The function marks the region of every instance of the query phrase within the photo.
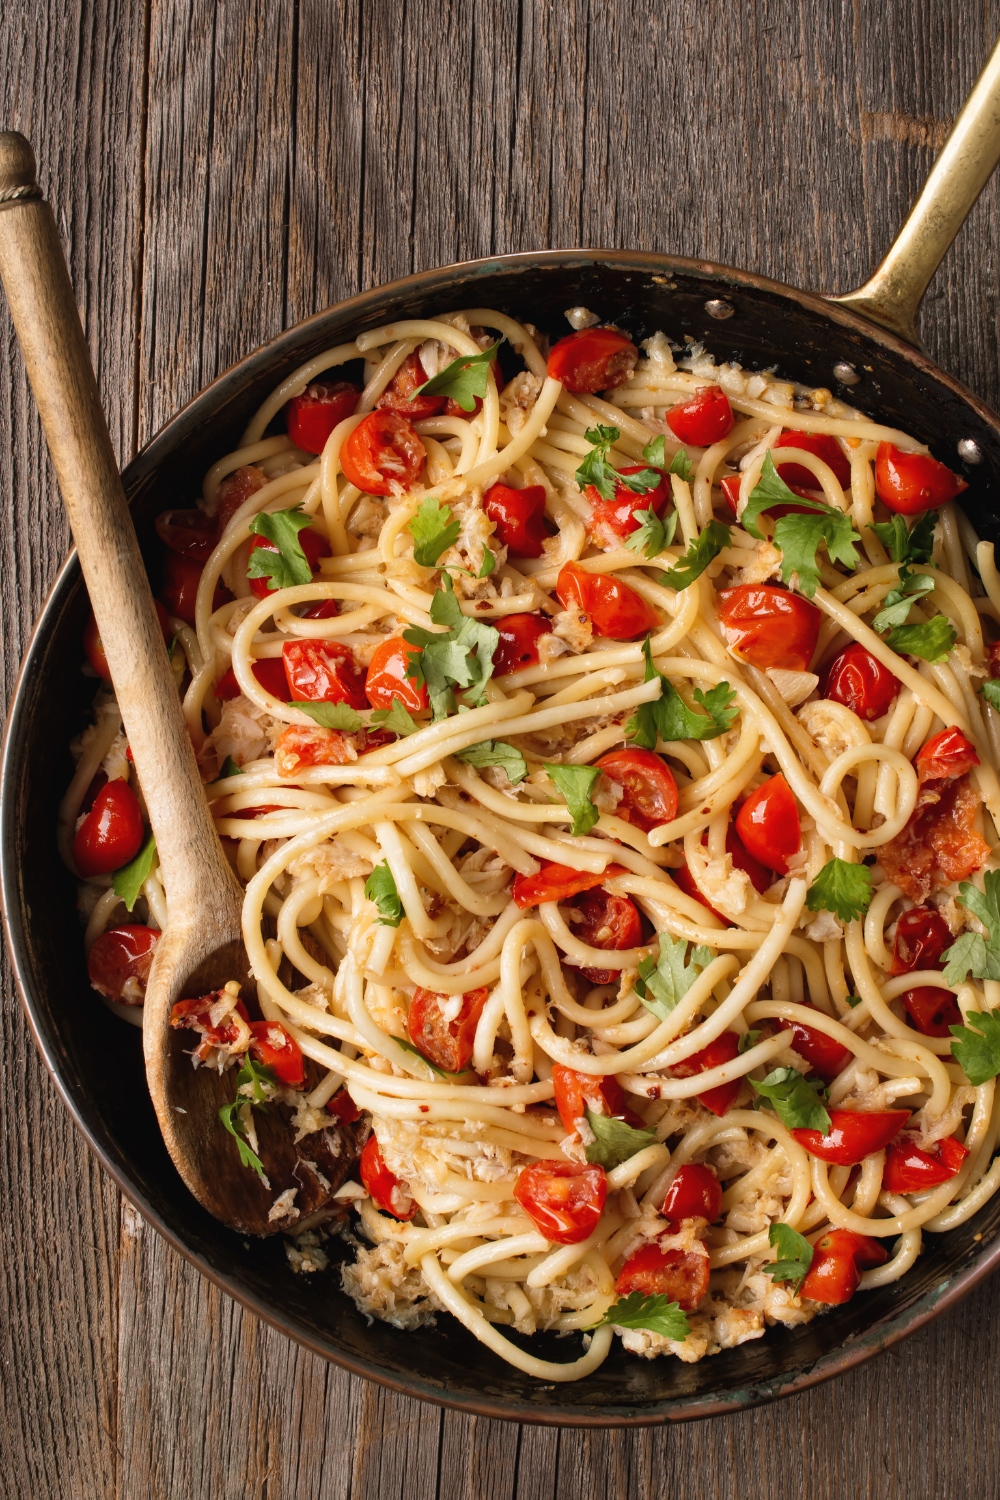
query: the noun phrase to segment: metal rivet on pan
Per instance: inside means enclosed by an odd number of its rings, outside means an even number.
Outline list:
[[[843,385],[853,386],[861,382],[861,376],[852,364],[846,361],[839,361],[833,368],[833,374],[836,380]]]
[[[730,318],[734,312],[734,306],[724,299],[709,299],[705,304],[705,310],[709,316],[721,321]]]
[[[977,442],[970,438],[965,438],[958,441],[957,449],[959,456],[964,463],[975,465],[983,462],[983,454]]]

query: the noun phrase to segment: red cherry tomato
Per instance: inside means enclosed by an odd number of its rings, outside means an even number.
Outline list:
[[[95,616],[91,614],[84,633],[83,641],[85,653],[96,674],[107,682],[111,682],[111,675],[103,645],[99,635]],[[165,642],[169,639],[171,634],[167,610],[160,601],[153,599],[154,607]]]
[[[359,1173],[363,1184],[378,1209],[404,1222],[413,1218],[417,1211],[417,1205],[407,1192],[401,1182],[386,1166],[374,1133],[369,1139],[361,1153],[359,1160]]]
[[[216,516],[217,536],[221,537],[231,519],[249,498],[263,488],[267,481],[262,471],[254,466],[250,465],[241,467],[224,478],[220,483],[217,495],[217,512]]]
[[[667,1189],[661,1212],[671,1229],[678,1230],[685,1219],[702,1218],[710,1223],[717,1219],[721,1211],[723,1193],[715,1171],[709,1166],[698,1163],[688,1163],[680,1167]]]
[[[613,576],[590,572],[570,561],[562,567],[556,582],[556,592],[564,609],[577,608],[589,616],[596,634],[610,639],[631,640],[656,628],[659,623],[656,615],[636,591]]]
[[[638,1118],[629,1108],[624,1090],[614,1075],[585,1075],[556,1062],[552,1070],[556,1106],[562,1123],[568,1134],[575,1133],[580,1119],[588,1108],[593,1113],[622,1118],[630,1115],[633,1122]]]
[[[88,974],[92,987],[107,998],[121,1004],[142,1005],[156,944],[161,936],[157,930],[138,924],[127,924],[122,926],[108,929],[96,939],[88,956]]]
[[[281,1023],[262,1021],[250,1021],[251,1040],[249,1047],[250,1054],[258,1063],[271,1069],[279,1081],[293,1087],[301,1085],[304,1080],[304,1064],[302,1051],[297,1042]]]
[[[724,503],[734,521],[737,517],[742,474],[737,473],[724,476],[720,481],[720,486]]]
[[[642,942],[642,923],[637,907],[628,897],[614,895],[602,889],[592,889],[573,897],[572,904],[582,919],[572,924],[571,930],[581,942],[597,948],[619,951],[637,946]],[[583,967],[580,971],[596,985],[616,984],[621,976],[622,970]]]
[[[565,1162],[542,1161],[522,1169],[512,1191],[517,1202],[548,1241],[563,1244],[576,1244],[588,1238],[600,1221],[607,1195],[607,1184],[604,1170],[599,1166]]]
[[[593,506],[589,527],[592,536],[607,547],[609,543],[608,533],[615,538],[624,538],[639,528],[641,524],[635,512],[651,509],[659,516],[665,508],[671,495],[670,482],[667,475],[663,475],[657,487],[644,493],[633,491],[624,484],[618,484],[613,500],[604,500],[594,485],[586,485],[585,494]],[[631,465],[618,471],[624,476],[645,471],[649,465]]]
[[[595,762],[607,777],[622,788],[622,795],[614,814],[645,832],[675,819],[678,807],[678,792],[674,776],[663,759],[652,751],[639,748],[630,748],[611,752]]]
[[[91,808],[75,834],[73,849],[74,862],[83,878],[110,873],[129,863],[137,854],[143,843],[144,832],[141,813],[137,799],[126,781],[117,779],[105,784],[98,793]]]
[[[519,490],[497,482],[483,495],[483,509],[494,525],[498,539],[514,557],[535,558],[542,556],[543,543],[550,533],[545,523],[546,492],[543,486],[528,486]]]
[[[671,1076],[678,1078],[688,1078],[731,1061],[738,1055],[739,1039],[736,1033],[725,1031],[704,1048],[670,1068]],[[739,1092],[741,1080],[736,1079],[728,1083],[717,1086],[695,1096],[702,1105],[718,1117],[724,1116],[732,1106]]]
[[[848,486],[851,479],[851,468],[850,461],[833,435],[796,431],[785,431],[774,443],[773,448],[793,447],[815,455],[827,464],[842,487]],[[817,479],[805,466],[795,463],[782,463],[777,466],[778,475],[789,485],[800,485],[813,490],[820,488]]]
[[[394,412],[413,422],[426,419],[440,414],[445,410],[447,398],[442,396],[414,394],[428,379],[418,354],[414,352],[402,363],[386,389],[376,403],[377,408]]]
[[[319,619],[334,618],[339,615],[339,606],[336,600],[331,598],[317,601],[300,611],[301,618],[310,619]]]
[[[308,526],[299,532],[298,538],[307,562],[314,575],[318,567],[320,557],[329,555],[329,545],[319,533]],[[271,579],[257,576],[248,576],[248,584],[255,597],[262,599],[272,592],[277,592],[277,587]],[[249,550],[247,562],[257,549],[277,554],[280,549],[263,536],[254,536]]]
[[[708,447],[724,438],[732,429],[735,420],[728,398],[720,385],[707,385],[698,388],[687,401],[670,409],[666,414],[667,424],[681,442],[701,447]]]
[[[154,523],[158,538],[173,552],[202,562],[206,561],[214,549],[217,541],[217,521],[198,509],[182,510],[171,509],[158,514]]]
[[[518,613],[501,618],[495,622],[500,638],[493,657],[494,677],[500,677],[538,663],[539,659],[538,642],[543,635],[551,633],[552,623],[546,616],[539,614]]]
[[[905,452],[886,441],[879,445],[876,456],[875,481],[877,495],[891,511],[905,515],[914,515],[949,502],[968,487],[967,482],[930,455]]]
[[[708,1254],[674,1248],[663,1248],[654,1242],[643,1245],[628,1258],[617,1278],[615,1288],[618,1298],[637,1291],[644,1296],[663,1295],[686,1312],[694,1311],[705,1295],[709,1287],[710,1265]]]
[[[376,709],[390,709],[396,700],[412,714],[428,708],[428,697],[426,685],[422,683],[418,686],[406,673],[407,662],[412,658],[421,656],[421,648],[405,642],[401,636],[392,636],[377,647],[370,660],[365,681],[365,691],[369,704]]]
[[[367,494],[389,496],[395,487],[405,490],[415,482],[426,460],[426,448],[409,421],[392,411],[377,410],[367,414],[348,436],[341,449],[340,460],[343,471],[349,482]]]
[[[981,763],[974,747],[960,730],[953,726],[941,731],[927,742],[916,755],[914,762],[920,784],[933,780],[958,778]]]
[[[300,395],[291,399],[285,408],[286,428],[290,439],[298,447],[311,454],[321,454],[331,433],[338,424],[355,412],[361,393],[357,387],[347,382],[314,381]]]
[[[742,584],[719,591],[715,601],[728,647],[741,659],[759,668],[807,671],[816,647],[822,616],[820,610],[800,595],[773,585]]]
[[[460,996],[449,996],[417,987],[410,1004],[407,1023],[410,1039],[421,1054],[445,1072],[458,1073],[466,1069],[472,1057],[476,1029],[489,995],[488,987],[477,988]],[[450,1015],[456,1000],[460,1002],[456,1015]]]
[[[809,1063],[812,1069],[824,1082],[829,1083],[848,1066],[854,1055],[849,1049],[821,1030],[798,1022],[792,1022],[793,1038],[791,1047]],[[804,1002],[814,1009],[810,1002]]]
[[[280,733],[274,748],[275,765],[280,777],[290,780],[310,765],[345,765],[351,760],[348,740],[341,731],[327,729],[314,724],[308,726],[290,725]],[[248,815],[241,811],[240,816]]]
[[[260,658],[251,665],[253,675],[262,688],[273,696],[284,702],[287,698],[288,685],[282,658]],[[219,702],[230,701],[239,696],[241,691],[234,672],[231,666],[214,685],[213,692]]]
[[[824,1135],[818,1129],[794,1128],[791,1132],[795,1139],[813,1155],[827,1162],[838,1165],[854,1165],[861,1162],[866,1156],[883,1149],[899,1131],[910,1115],[907,1110],[861,1111],[832,1108],[829,1112],[831,1123],[830,1130]]]
[[[562,338],[552,348],[547,361],[547,373],[550,378],[560,381],[568,391],[594,393],[615,388],[626,382],[631,376],[638,358],[638,350],[628,337],[614,328],[596,327],[577,331]]]
[[[163,581],[160,591],[160,597],[169,615],[179,618],[188,624],[194,626],[197,595],[203,569],[203,565],[195,559],[168,552],[163,561]],[[233,596],[221,584],[216,586],[211,609],[216,609]]]
[[[346,1088],[341,1087],[326,1104],[326,1110],[340,1120],[341,1124],[347,1125],[355,1123],[361,1116],[361,1111],[355,1103]]]
[[[730,824],[727,830],[725,846],[731,857],[734,868],[740,870],[746,874],[757,892],[763,894],[774,882],[772,871],[747,850],[734,825]]]
[[[801,826],[796,802],[783,776],[779,773],[750,794],[739,809],[736,819],[737,832],[748,852],[768,868],[784,875],[788,870],[787,860],[801,849]]]
[[[919,986],[900,995],[899,998],[908,1017],[917,1030],[927,1036],[945,1038],[949,1036],[951,1025],[962,1025],[962,1015],[956,997],[949,991],[936,986]]]
[[[337,642],[303,639],[284,643],[282,653],[290,699],[295,701],[345,703],[355,709],[365,709],[369,706],[364,687],[364,677],[349,648]]]
[[[699,889],[687,864],[678,868],[669,870],[671,877],[680,889],[703,906],[728,927],[734,925],[731,920],[713,906]]]
[[[887,712],[901,689],[901,684],[892,672],[862,646],[855,642],[846,647],[829,666],[822,692],[824,697],[847,707],[866,723],[879,718]]]
[[[815,1247],[810,1269],[800,1288],[801,1298],[832,1305],[839,1305],[850,1300],[860,1283],[860,1269],[885,1264],[889,1253],[878,1239],[836,1227],[823,1236]]]
[[[240,1029],[230,1015],[217,1024],[212,1024],[211,1011],[223,997],[223,990],[218,990],[203,996],[181,1000],[173,1004],[170,1015],[170,1026],[175,1029],[191,1029],[199,1035],[200,1041],[192,1056],[201,1061],[207,1060],[215,1047],[234,1044],[240,1035]],[[237,1000],[234,1009],[243,1022],[249,1023],[248,1013],[242,1000]]]
[[[898,975],[919,970],[942,967],[940,960],[945,949],[952,941],[950,929],[939,911],[932,907],[920,906],[904,912],[897,922],[890,973]]]
[[[598,887],[611,876],[624,873],[623,867],[611,865],[601,874],[581,871],[552,862],[545,862],[535,875],[515,875],[513,887],[513,899],[519,907],[524,908],[547,902],[562,902],[579,893]]]
[[[930,1152],[918,1149],[911,1139],[903,1137],[888,1148],[883,1176],[883,1188],[893,1193],[905,1194],[921,1192],[947,1181],[957,1174],[969,1153],[968,1149],[953,1137],[939,1141],[936,1151]]]

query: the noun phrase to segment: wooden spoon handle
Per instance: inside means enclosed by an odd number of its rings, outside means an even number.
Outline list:
[[[235,882],[215,834],[117,466],[54,218],[36,183],[34,157],[28,141],[15,132],[0,133],[0,275],[54,465],[150,817],[168,893],[172,924],[214,906],[231,921]]]

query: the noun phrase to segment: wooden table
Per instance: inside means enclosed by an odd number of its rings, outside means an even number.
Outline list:
[[[0,120],[29,134],[67,247],[112,430],[123,464],[201,386],[254,346],[337,298],[439,262],[535,247],[605,244],[712,257],[810,287],[843,291],[863,278],[888,243],[1000,27],[999,0],[671,0],[219,0],[7,0],[0,13]],[[212,1288],[144,1224],[92,1161],[40,1066],[6,972],[3,991],[0,1491],[4,1496],[189,1500],[431,1497],[539,1500],[610,1496],[957,1497],[1000,1494],[997,1383],[983,1338],[1000,1327],[1000,1282],[994,1281],[919,1336],[851,1375],[769,1408],[673,1429],[580,1433],[476,1420],[389,1394],[303,1352]],[[69,540],[4,308],[0,308],[0,553],[5,700],[23,647]],[[1000,180],[993,180],[929,293],[922,327],[933,355],[995,406],[1000,400],[997,347]]]

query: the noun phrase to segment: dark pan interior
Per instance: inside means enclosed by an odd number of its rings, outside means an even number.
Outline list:
[[[32,1028],[58,1086],[95,1151],[143,1213],[208,1275],[267,1319],[318,1352],[407,1392],[486,1414],[547,1422],[608,1424],[686,1418],[752,1404],[833,1374],[908,1332],[986,1273],[1000,1249],[992,1243],[1000,1217],[1000,1198],[950,1235],[931,1237],[925,1254],[901,1282],[853,1301],[797,1330],[773,1329],[763,1338],[688,1367],[675,1360],[640,1361],[617,1352],[588,1380],[568,1385],[537,1385],[494,1357],[445,1314],[435,1328],[408,1335],[365,1319],[341,1293],[336,1268],[310,1277],[293,1275],[278,1241],[248,1243],[210,1218],[186,1192],[164,1149],[145,1088],[139,1033],[115,1019],[87,988],[72,880],[57,858],[54,835],[58,799],[71,774],[67,743],[83,722],[94,686],[79,670],[87,603],[75,560],[58,579],[32,641],[13,706],[3,777],[2,828],[4,895],[10,942]],[[561,335],[564,309],[582,303],[640,339],[660,328],[679,341],[689,333],[718,355],[836,390],[872,415],[924,438],[953,467],[958,438],[975,438],[985,461],[967,471],[967,509],[983,535],[999,537],[1000,438],[994,416],[917,353],[815,299],[723,269],[641,255],[553,252],[430,272],[355,299],[290,331],[222,377],[175,418],[128,469],[125,477],[141,539],[153,557],[151,519],[161,509],[193,499],[207,465],[231,448],[258,402],[295,366],[346,335],[401,317],[489,304]],[[846,358],[864,377],[852,391],[835,385],[833,365]],[[580,1339],[540,1341],[551,1359],[575,1358]],[[705,299],[722,295],[733,304],[733,316],[721,322],[706,314]]]

